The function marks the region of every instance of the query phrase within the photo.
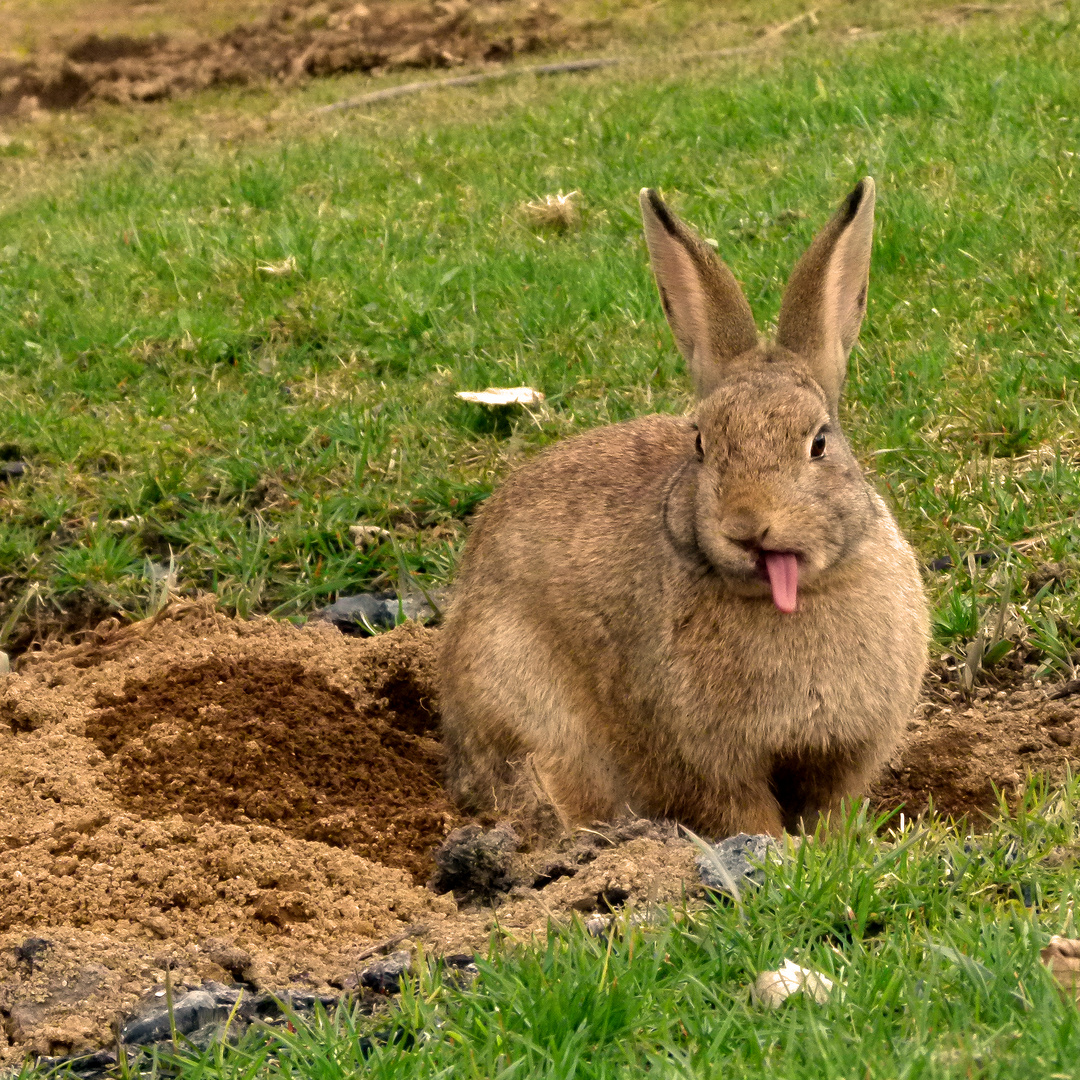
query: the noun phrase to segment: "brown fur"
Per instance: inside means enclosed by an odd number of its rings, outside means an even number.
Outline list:
[[[785,346],[758,345],[748,307],[726,267],[650,193],[642,193],[646,232],[666,312],[700,391],[694,419],[655,415],[604,428],[556,446],[516,472],[487,503],[466,547],[442,642],[441,699],[451,789],[465,807],[504,810],[524,785],[544,792],[565,822],[604,819],[627,812],[672,817],[709,836],[809,827],[844,796],[858,792],[894,746],[914,704],[925,665],[927,613],[916,561],[882,500],[866,482],[835,421],[836,397],[865,302],[873,202],[873,182],[863,181],[797,267],[781,321]],[[758,570],[763,549],[798,553],[800,574],[797,612],[780,612]],[[826,455],[810,461],[810,440],[827,424]]]

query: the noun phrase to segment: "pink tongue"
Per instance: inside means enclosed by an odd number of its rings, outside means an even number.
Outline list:
[[[798,580],[798,567],[797,558],[793,553],[765,552],[764,559],[775,605],[781,612],[792,613],[796,610],[796,603]]]

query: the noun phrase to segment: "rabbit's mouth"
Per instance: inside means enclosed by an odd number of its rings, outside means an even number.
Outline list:
[[[799,573],[799,556],[794,552],[763,550],[759,555],[757,566],[758,576],[770,585],[773,602],[779,611],[790,614],[797,610],[797,596]]]

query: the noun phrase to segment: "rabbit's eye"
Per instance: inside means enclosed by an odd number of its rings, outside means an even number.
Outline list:
[[[696,436],[695,450],[698,458],[702,460],[704,456],[702,442],[700,432],[698,432]]]
[[[826,446],[826,432],[822,429],[814,438],[811,444],[810,453],[810,458],[820,458],[824,455]]]

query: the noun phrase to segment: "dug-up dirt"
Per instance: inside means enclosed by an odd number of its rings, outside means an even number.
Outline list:
[[[162,981],[168,964],[177,988],[237,978],[259,989],[318,991],[342,985],[371,945],[401,935],[437,954],[484,951],[496,926],[490,903],[462,904],[423,885],[434,869],[431,853],[461,821],[441,787],[441,752],[432,676],[436,632],[410,624],[374,639],[356,639],[318,622],[302,629],[268,620],[241,622],[219,615],[210,604],[189,604],[86,644],[23,657],[17,673],[0,678],[0,1067],[34,1053],[53,1056],[110,1044],[116,1020]],[[692,849],[672,832],[645,824],[588,852],[588,864],[548,872],[543,889],[531,887],[554,860],[550,850],[515,855],[515,887],[498,909],[498,932],[520,938],[544,932],[548,921],[596,910],[607,895],[640,903],[681,901],[684,882],[694,880]]]
[[[321,992],[346,985],[373,945],[401,937],[433,954],[484,951],[495,934],[521,941],[557,923],[616,905],[682,904],[701,895],[692,846],[669,825],[641,821],[592,827],[545,850],[520,850],[505,875],[496,915],[492,899],[430,889],[434,851],[462,821],[443,790],[433,667],[437,631],[410,624],[371,640],[348,637],[324,622],[301,628],[268,620],[236,621],[198,603],[173,606],[154,620],[22,657],[16,673],[0,677],[0,1066],[33,1054],[55,1056],[110,1044],[116,1021],[163,983],[166,965],[177,989],[236,979],[260,989]],[[908,744],[884,772],[872,796],[878,805],[918,813],[932,800],[938,809],[979,821],[995,804],[994,787],[1014,793],[1029,769],[1059,776],[1075,761],[1076,710],[1030,683],[982,691],[968,704],[936,676],[911,727]]]
[[[238,26],[217,38],[161,35],[146,37],[88,35],[44,50],[28,59],[0,58],[0,115],[73,108],[97,100],[122,103],[166,99],[186,92],[224,85],[258,85],[273,81],[293,84],[309,77],[351,72],[378,72],[398,69],[450,67],[468,63],[502,61],[566,43],[568,30],[561,16],[543,3],[508,0],[498,3],[473,3],[468,0],[436,0],[423,3],[398,0],[288,0],[257,21]]]

